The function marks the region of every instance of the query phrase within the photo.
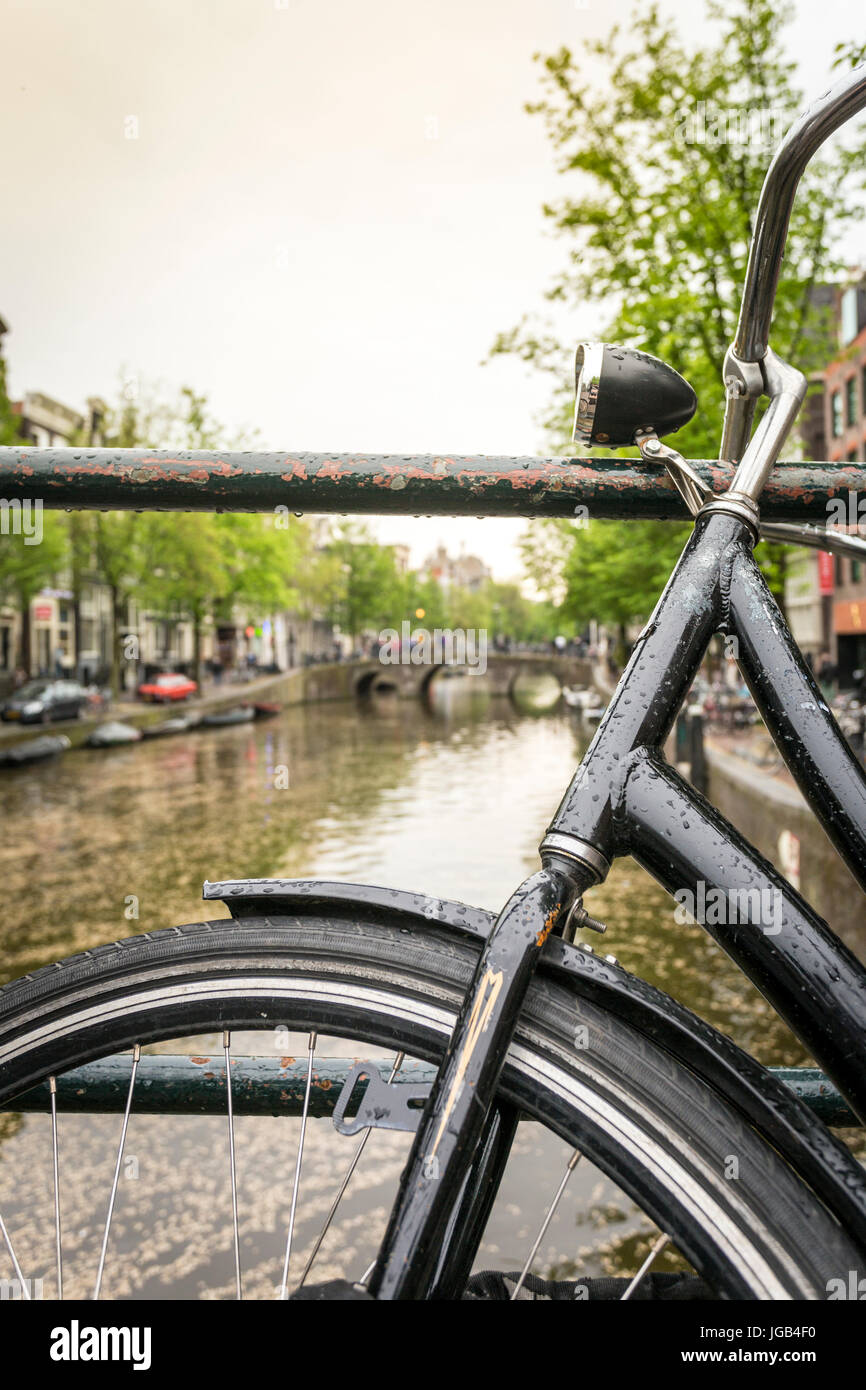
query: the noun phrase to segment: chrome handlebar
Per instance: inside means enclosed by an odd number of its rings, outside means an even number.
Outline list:
[[[750,434],[756,401],[767,390],[760,366],[768,351],[770,324],[792,209],[800,178],[815,152],[833,132],[866,106],[866,63],[849,73],[813,103],[791,126],[772,160],[761,190],[735,337],[725,361],[726,410],[720,458],[733,462],[741,460]]]

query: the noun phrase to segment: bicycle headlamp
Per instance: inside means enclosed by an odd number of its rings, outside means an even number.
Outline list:
[[[659,359],[639,350],[602,343],[583,343],[578,345],[575,361],[576,399],[573,438],[581,444],[620,447],[633,444],[637,433],[651,431],[661,436],[675,432],[691,419],[697,407],[696,393],[680,374]]]

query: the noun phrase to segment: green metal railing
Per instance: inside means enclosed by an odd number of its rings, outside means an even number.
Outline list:
[[[146,1053],[140,1057],[135,1086],[135,1111],[139,1114],[226,1114],[225,1066],[223,1056],[184,1056]],[[234,1114],[299,1117],[302,1113],[308,1062],[298,1058],[232,1057],[232,1097]],[[128,1056],[114,1056],[70,1071],[57,1078],[56,1109],[70,1113],[122,1113],[128,1096],[131,1063]],[[812,1068],[771,1068],[773,1074],[830,1126],[857,1126],[859,1122],[837,1090],[820,1070]],[[320,1118],[331,1116],[343,1085],[358,1058],[324,1058],[317,1062],[312,1079],[309,1114]],[[0,1109],[21,1113],[51,1113],[50,1090],[46,1081]],[[394,1086],[432,1083],[436,1071],[432,1064],[407,1060],[393,1079]],[[365,1089],[362,1082],[357,1085],[346,1113],[353,1116]],[[381,1062],[383,1079],[388,1079],[390,1064]]]
[[[686,507],[662,466],[648,465],[637,459],[554,458],[429,455],[359,455],[270,452],[172,452],[164,450],[64,450],[0,447],[0,503],[30,500],[52,508],[271,511],[279,507],[298,512],[542,517],[571,516],[582,506],[593,517],[688,519]],[[866,489],[866,467],[855,463],[782,463],[775,468],[762,495],[761,512],[766,521],[826,521],[829,502]],[[715,492],[723,491],[734,475],[731,465],[716,461],[693,461],[692,466]]]

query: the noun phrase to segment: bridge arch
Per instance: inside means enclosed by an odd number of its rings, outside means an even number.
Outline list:
[[[356,696],[363,698],[372,694],[375,690],[386,691],[393,691],[398,689],[398,683],[389,677],[381,667],[363,670],[355,683],[355,692]]]
[[[514,686],[522,675],[532,676],[545,674],[554,676],[561,688],[566,685],[590,686],[593,682],[591,664],[584,659],[556,654],[516,652],[489,652],[483,673],[473,666],[426,664],[401,663],[390,665],[367,661],[356,663],[350,687],[358,697],[367,696],[375,690],[395,690],[402,696],[426,697],[434,680],[442,678],[446,670],[455,674],[477,674],[491,694],[514,697]]]

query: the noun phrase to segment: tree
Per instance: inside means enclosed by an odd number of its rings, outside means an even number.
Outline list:
[[[7,384],[7,366],[4,354],[0,348],[0,446],[10,446],[20,442],[19,421],[12,408],[12,404],[8,395]]]
[[[236,602],[271,610],[292,599],[291,576],[300,569],[300,557],[307,552],[309,539],[305,523],[293,518],[280,530],[275,516],[159,514],[139,515],[131,511],[73,516],[70,529],[73,576],[79,583],[91,564],[110,588],[112,602],[111,685],[116,693],[120,683],[120,627],[131,597],[171,621],[191,620],[196,678],[201,681],[203,635],[206,622],[216,614],[228,616]],[[156,386],[122,390],[118,401],[109,407],[104,424],[105,447],[133,447],[143,445],[193,450],[249,447],[251,436],[231,435],[211,414],[206,396],[185,385],[174,398],[164,396]]]
[[[333,587],[325,597],[325,606],[329,619],[356,640],[366,628],[380,629],[397,627],[405,610],[405,587],[397,567],[393,550],[372,540],[367,529],[358,523],[349,522],[342,525],[326,549],[332,561],[330,575]]]
[[[589,524],[568,554],[564,575],[568,590],[561,610],[581,628],[591,619],[619,628],[622,642],[627,624],[637,616],[644,617],[663,587],[689,532],[689,526],[641,520]]]
[[[215,527],[216,518],[208,514],[203,515],[154,513],[143,517],[138,531],[139,553],[141,568],[137,589],[138,602],[175,622],[189,618],[193,628],[193,659],[195,679],[202,685],[202,643],[205,623],[212,611],[215,594],[220,594],[227,583],[224,537]]]
[[[491,580],[487,582],[491,626],[494,636],[500,633],[519,641],[543,641],[552,639],[558,629],[556,612],[550,603],[531,600],[525,597],[516,583],[504,583]]]
[[[32,664],[31,603],[40,590],[55,578],[63,562],[65,543],[63,528],[56,516],[43,510],[38,513],[38,530],[35,516],[30,515],[31,535],[26,535],[16,520],[17,511],[10,506],[4,513],[4,525],[0,534],[0,600],[14,602],[20,609],[21,621],[16,662],[25,671],[30,672]],[[18,418],[13,410],[7,387],[7,369],[4,355],[0,351],[0,445],[9,446],[21,442]]]
[[[411,571],[406,578],[404,601],[400,618],[409,622],[414,626],[423,626],[430,631],[437,629],[443,630],[451,624],[447,596],[438,580],[430,574],[425,576]]]
[[[31,544],[19,528],[4,528],[0,536],[0,601],[12,601],[18,606],[21,617],[17,663],[24,672],[30,673],[33,663],[31,623],[31,604],[42,588],[56,579],[66,557],[66,535],[59,517],[43,509],[40,514],[39,526],[41,534],[38,543]]]
[[[526,109],[542,118],[569,187],[566,195],[543,211],[567,249],[566,267],[547,292],[550,302],[567,305],[591,333],[584,304],[608,315],[606,337],[645,349],[676,366],[696,388],[701,406],[694,420],[677,435],[677,447],[692,458],[716,456],[723,413],[721,364],[734,332],[755,207],[773,147],[803,103],[781,45],[788,12],[770,0],[734,0],[725,6],[710,0],[706,9],[716,35],[712,43],[689,51],[655,5],[636,14],[626,36],[616,27],[607,38],[585,44],[585,56],[593,66],[591,79],[568,47],[541,57],[544,95]],[[844,268],[834,250],[845,228],[863,217],[864,164],[862,139],[849,139],[810,164],[794,207],[773,326],[775,351],[807,371],[823,365],[833,351],[830,318],[815,292]],[[509,352],[554,375],[556,386],[544,423],[558,451],[568,450],[574,386],[550,327],[526,320],[496,340],[492,353]],[[579,549],[596,544],[589,536],[609,523],[595,522],[564,537]],[[655,595],[641,590],[636,569],[631,616],[643,616]],[[616,532],[609,530],[612,566],[618,567]],[[770,576],[778,592],[780,555]],[[607,68],[608,83],[599,79],[598,65]]]

